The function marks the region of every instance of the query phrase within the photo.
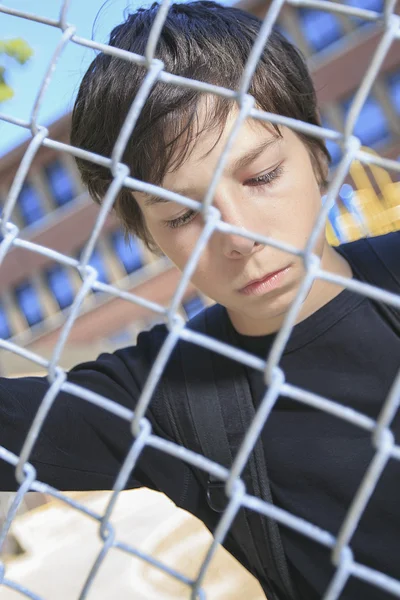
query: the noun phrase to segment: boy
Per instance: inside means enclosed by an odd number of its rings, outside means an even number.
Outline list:
[[[317,278],[306,297],[279,365],[288,383],[351,408],[376,420],[399,368],[400,338],[377,302]],[[288,129],[248,119],[241,127],[213,198],[224,222],[303,249],[318,216],[330,158],[323,142]],[[287,396],[279,397],[261,433],[274,504],[336,536],[374,453],[371,432]],[[207,333],[265,359],[305,274],[302,258],[238,235],[215,232],[207,243],[191,281],[218,304],[204,317],[214,324]],[[122,158],[133,176],[201,201],[238,112],[233,101],[158,82],[150,93]],[[62,391],[54,403],[29,459],[37,470],[37,478],[63,490],[110,489],[133,440],[128,422]],[[259,31],[260,21],[240,10],[204,1],[171,6],[155,55],[164,62],[166,71],[237,90],[243,66]],[[109,157],[123,121],[145,75],[145,68],[99,53],[83,79],[73,113],[72,144]],[[185,371],[175,369],[191,346],[180,340],[146,413],[156,435],[175,441],[186,439],[191,450],[202,451],[190,419],[175,423],[167,404],[188,376],[188,395],[196,395],[201,410],[207,392],[215,393],[226,423],[233,457],[245,432],[233,419],[237,363],[213,355],[196,384]],[[228,534],[223,544],[258,578],[269,599],[294,598],[311,600],[322,597],[335,573],[330,549],[284,525],[279,530],[290,586],[275,580],[261,551],[256,564],[245,552],[240,540]],[[204,224],[201,215],[179,204],[123,188],[114,206],[126,229],[138,235],[151,249],[165,253],[181,270],[189,259]],[[308,72],[298,52],[276,32],[269,39],[249,88],[259,108],[319,125],[315,94]],[[133,410],[168,331],[163,324],[139,335],[137,345],[77,366],[68,375],[68,380]],[[394,459],[387,464],[350,544],[357,562],[399,579],[397,552],[400,510],[399,466]],[[221,516],[210,498],[199,468],[145,446],[126,487],[147,486],[164,492],[178,505],[198,516],[213,531]],[[18,380],[0,380],[0,422],[3,446],[18,454],[48,384],[46,378],[26,378]],[[110,45],[143,55],[150,29],[159,8],[155,3],[150,9],[137,11],[111,33]],[[332,249],[321,234],[315,249],[324,270],[348,278],[364,279],[363,271],[350,261],[348,248]],[[107,168],[78,159],[81,174],[94,200],[101,201],[113,177]],[[393,597],[381,588],[351,576],[339,597],[346,599],[382,599]],[[252,403],[257,409],[266,389],[261,371],[246,368]],[[15,489],[14,470],[5,463],[1,465],[1,489]],[[400,239],[397,233],[388,237],[394,255],[398,254]],[[400,268],[391,274],[384,263],[381,268],[390,289],[390,277],[400,277]],[[260,530],[256,546],[262,549],[266,530]],[[400,422],[396,416],[390,429],[398,435]],[[199,362],[206,361],[206,350],[199,350]]]

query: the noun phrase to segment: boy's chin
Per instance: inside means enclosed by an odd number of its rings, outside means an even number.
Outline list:
[[[290,308],[293,297],[277,298],[268,298],[268,294],[264,296],[248,296],[239,308],[237,307],[227,310],[233,314],[240,314],[242,318],[248,319],[249,321],[262,323],[268,321],[274,321],[277,319],[284,318]]]

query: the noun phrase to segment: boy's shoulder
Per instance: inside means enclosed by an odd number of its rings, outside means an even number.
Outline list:
[[[337,249],[346,259],[352,267],[354,272],[371,284],[375,285],[396,293],[400,293],[400,231],[395,231],[380,236],[363,238],[358,240],[339,245]]]
[[[392,249],[399,248],[400,244],[400,231],[393,231],[382,235],[371,237],[366,237],[358,239],[354,241],[343,243],[339,246],[338,245],[338,249],[343,250],[343,252],[351,252],[353,248],[362,247],[368,246],[374,249],[377,248],[390,248]]]
[[[132,364],[133,360],[151,365],[162,348],[167,341],[170,331],[166,324],[157,324],[149,329],[141,332],[138,336],[136,345],[124,348],[116,352],[122,358],[126,361]],[[211,330],[213,337],[225,338],[226,318],[226,310],[220,305],[216,304],[205,308],[186,323],[186,328],[201,334],[208,334]],[[186,339],[185,335],[185,339],[179,338],[172,351],[171,357],[173,357],[189,343],[197,347],[195,340]]]

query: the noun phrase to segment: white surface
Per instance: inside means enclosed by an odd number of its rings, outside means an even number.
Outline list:
[[[60,502],[56,501],[23,515],[16,520],[13,531],[25,550],[25,554],[9,562],[6,569],[6,578],[17,582],[38,594],[45,600],[70,600],[77,599],[90,570],[102,546],[98,533],[99,523]],[[121,493],[112,517],[117,539],[132,544],[190,577],[195,576],[212,539],[207,529],[196,519],[186,512],[176,508],[164,495],[144,489]],[[104,561],[87,596],[88,600],[124,599],[140,600],[161,599],[176,600],[190,597],[189,588],[143,561],[116,549],[111,549]],[[219,549],[207,575],[205,587],[208,600],[234,600],[238,599],[263,600],[264,597],[256,580],[246,571],[224,549]],[[110,492],[95,493],[75,495],[86,506],[103,515]],[[22,596],[6,587],[0,586],[0,600],[21,600]]]

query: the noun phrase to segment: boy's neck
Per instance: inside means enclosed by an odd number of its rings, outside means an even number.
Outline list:
[[[344,290],[345,288],[336,284],[325,281],[326,280],[316,279],[299,313],[296,323],[300,322],[313,314],[332,300]],[[325,250],[321,260],[320,266],[324,271],[345,277],[350,278],[354,275],[347,260],[332,247],[326,244]]]

